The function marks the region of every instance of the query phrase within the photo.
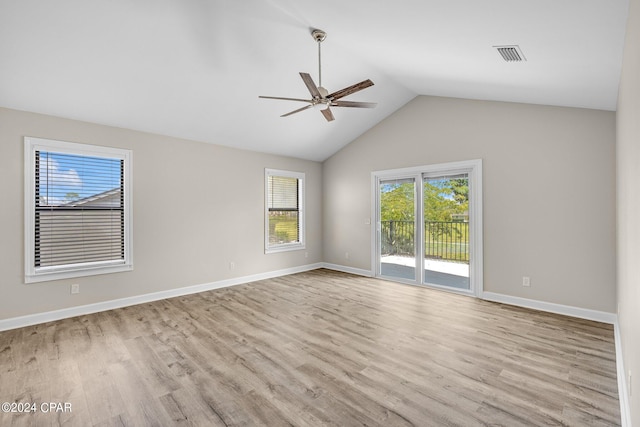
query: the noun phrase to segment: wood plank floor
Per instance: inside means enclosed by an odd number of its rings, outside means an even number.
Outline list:
[[[272,426],[366,425],[371,426],[528,426],[537,425],[614,426],[620,424],[613,331],[610,325],[528,310],[447,293],[325,270],[308,272],[24,328],[0,333],[0,402],[36,402],[38,413],[0,413],[0,425],[144,426],[148,425],[241,426],[267,425]],[[71,403],[72,412],[41,412],[41,403]]]

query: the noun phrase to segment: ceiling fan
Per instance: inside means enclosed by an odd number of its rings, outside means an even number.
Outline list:
[[[374,85],[372,81],[368,79],[332,93],[330,93],[322,85],[321,54],[321,43],[326,39],[326,33],[318,29],[313,29],[311,35],[318,44],[318,60],[319,66],[318,85],[317,87],[309,74],[301,72],[299,73],[302,79],[310,93],[311,99],[292,98],[286,97],[259,96],[259,98],[305,102],[309,104],[305,106],[284,114],[280,117],[286,117],[311,108],[319,109],[327,121],[333,121],[334,117],[329,107],[345,107],[368,108],[373,108],[378,104],[370,102],[343,101],[342,98]]]

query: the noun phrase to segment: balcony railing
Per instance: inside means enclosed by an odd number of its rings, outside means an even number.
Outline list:
[[[469,222],[453,222],[425,221],[424,229],[425,243],[425,258],[469,262]],[[415,226],[413,221],[393,221],[381,221],[381,240],[382,246],[381,255],[402,255],[415,256]]]

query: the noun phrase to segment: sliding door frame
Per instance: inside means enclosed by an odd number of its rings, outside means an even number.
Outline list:
[[[371,216],[373,223],[371,230],[371,269],[374,277],[381,277],[380,265],[379,261],[381,236],[379,183],[387,179],[402,178],[415,178],[415,183],[416,200],[415,204],[416,212],[415,219],[418,225],[423,219],[423,196],[418,197],[422,187],[423,177],[426,175],[439,174],[443,175],[465,173],[469,176],[469,219],[470,229],[469,242],[471,256],[469,266],[470,290],[459,290],[452,288],[423,284],[424,278],[424,232],[420,231],[420,237],[416,236],[416,279],[410,284],[419,284],[449,291],[482,297],[483,289],[483,250],[482,185],[482,159],[465,161],[453,162],[398,169],[375,171],[371,172],[371,193],[372,199]],[[385,276],[384,279],[393,279]]]

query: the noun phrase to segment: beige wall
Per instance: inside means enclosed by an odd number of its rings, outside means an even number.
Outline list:
[[[139,132],[6,109],[0,109],[0,313],[0,320],[20,316],[177,288],[311,264],[322,261],[321,196],[321,163],[263,154]],[[74,279],[24,285],[23,181],[24,177],[23,136],[30,136],[131,149],[133,153],[134,271]],[[304,250],[264,255],[264,167],[306,172],[307,230],[307,259]],[[70,295],[70,283],[80,283],[81,294]],[[235,270],[229,270],[228,263],[235,262]]]
[[[323,168],[324,258],[326,262],[370,271],[370,226],[365,224],[371,209],[371,171],[483,158],[484,205],[484,291],[615,313],[615,113],[603,111],[420,96],[356,140],[325,162]],[[523,288],[521,284],[524,275],[531,276],[531,288]]]
[[[640,427],[640,244],[640,0],[631,0],[630,5],[617,111],[617,170],[618,260],[617,271],[618,285],[617,292],[619,323],[621,335],[622,353],[626,371],[627,381],[629,371],[633,372],[631,388],[634,394],[629,398],[632,424]]]

